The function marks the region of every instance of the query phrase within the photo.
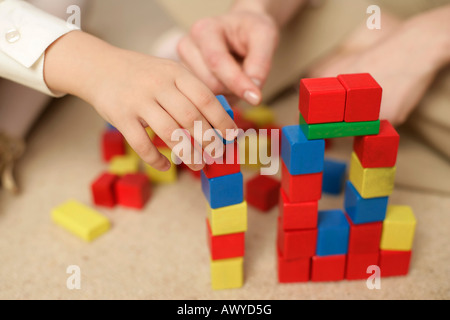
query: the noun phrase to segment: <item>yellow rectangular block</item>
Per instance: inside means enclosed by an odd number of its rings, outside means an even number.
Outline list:
[[[235,205],[216,209],[211,208],[207,202],[208,218],[211,227],[212,235],[217,236],[229,234],[241,233],[247,231],[248,222],[247,219],[247,202],[245,201],[240,204]]]
[[[93,240],[106,232],[110,229],[110,221],[105,217],[94,210],[84,205],[72,200],[70,200],[53,210],[51,215],[54,222],[66,229],[73,234],[88,242]]]
[[[416,219],[410,206],[398,206],[390,205],[387,210],[386,217],[383,223],[383,227],[380,245],[380,249],[384,250],[401,251],[411,251],[416,227]]]
[[[139,158],[132,155],[128,155],[124,156],[117,156],[112,159],[110,163],[109,169],[108,171],[113,174],[120,175],[118,176],[123,176],[127,174],[133,174],[138,172],[139,170]]]
[[[255,124],[257,128],[263,128],[270,125],[274,124],[275,120],[275,115],[271,108],[267,106],[263,105],[259,105],[261,106],[252,107],[246,110],[243,115],[244,119],[251,122]]]
[[[218,290],[239,288],[243,286],[244,282],[244,260],[241,256],[241,258],[236,258],[220,260],[211,261],[211,281],[213,290]]]
[[[373,198],[390,196],[393,192],[395,181],[396,167],[386,168],[364,168],[355,152],[353,152],[351,161],[349,179],[363,198]]]
[[[171,150],[167,148],[162,148],[158,150],[162,153],[162,154],[168,158],[171,163],[171,167],[168,171],[164,172],[159,171],[147,164],[145,164],[147,174],[152,182],[158,184],[168,184],[175,183],[177,180],[177,167],[173,162],[171,158]]]

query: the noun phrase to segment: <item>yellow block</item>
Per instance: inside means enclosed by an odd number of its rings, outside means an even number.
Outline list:
[[[416,219],[410,206],[398,206],[390,205],[387,210],[386,217],[383,223],[383,229],[381,238],[380,247],[382,250],[405,251],[411,251],[416,227]]]
[[[149,127],[146,128],[147,133],[149,136],[152,141],[154,139],[156,135],[154,131]]]
[[[212,209],[207,202],[208,214],[208,219],[211,227],[212,235],[215,236],[238,233],[241,233],[247,231],[247,204],[245,201],[240,204],[235,205],[216,209]]]
[[[259,105],[261,106],[251,107],[245,111],[243,115],[244,119],[253,123],[259,128],[262,128],[266,126],[274,124],[275,120],[275,116],[271,108],[267,106],[263,105]]]
[[[138,173],[139,169],[139,158],[136,157],[131,155],[127,155],[125,156],[117,156],[112,159],[110,163],[109,170],[110,173],[115,174],[121,176],[128,174]]]
[[[140,159],[139,155],[136,153],[128,143],[125,143],[126,153],[127,156],[130,156],[135,158]]]
[[[396,167],[386,168],[365,168],[362,166],[356,153],[353,151],[352,156],[350,170],[349,179],[363,198],[373,198],[390,196],[393,192],[395,181]]]
[[[147,174],[152,182],[156,183],[157,184],[168,184],[175,183],[177,180],[177,168],[175,164],[173,162],[171,158],[171,150],[167,148],[162,148],[158,150],[162,153],[162,154],[168,158],[171,163],[171,167],[168,171],[164,172],[162,172],[154,168],[147,164],[145,164]]]
[[[258,170],[263,166],[267,166],[269,161],[268,158],[272,157],[271,156],[271,140],[267,136],[263,138],[263,137],[256,134],[254,135],[250,135],[247,137],[242,137],[238,140],[239,148],[240,163],[245,167],[250,169],[254,169]],[[262,151],[263,157],[267,157],[267,159],[262,159],[260,155],[261,150]]]
[[[67,202],[56,208],[52,212],[52,220],[57,224],[63,227],[75,235],[88,242],[93,240],[103,234],[110,229],[110,223],[108,219],[89,207],[72,200]]]
[[[218,290],[239,288],[243,286],[244,280],[244,260],[241,256],[241,258],[236,258],[220,260],[211,261],[211,278],[212,286],[213,290]]]

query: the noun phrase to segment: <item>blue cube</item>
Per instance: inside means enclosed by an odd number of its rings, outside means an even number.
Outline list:
[[[388,204],[389,197],[384,197],[365,199],[362,197],[350,181],[347,181],[345,191],[344,203],[344,207],[348,215],[351,219],[354,224],[361,224],[384,221],[385,220]]]
[[[288,170],[291,175],[299,175],[319,173],[323,171],[324,166],[325,146],[325,140],[308,140],[298,125],[290,126],[282,128],[282,135],[281,156]]]
[[[326,211],[319,211],[318,222],[318,230],[316,254],[318,256],[343,255],[348,253],[348,248],[350,225],[343,211],[341,210],[330,210]]]
[[[346,177],[347,167],[347,163],[338,161],[331,159],[326,158],[324,161],[323,179],[322,190],[324,193],[334,195],[340,195],[344,189],[344,185]]]
[[[243,186],[243,177],[242,173],[240,173],[209,179],[208,179],[202,170],[201,175],[202,190],[212,209],[216,209],[220,208],[234,205],[242,203],[244,201]]]

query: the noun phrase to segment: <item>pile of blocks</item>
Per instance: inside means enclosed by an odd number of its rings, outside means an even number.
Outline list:
[[[410,207],[387,205],[394,186],[399,136],[389,122],[379,120],[382,89],[369,74],[352,74],[331,78],[302,80],[300,87],[300,125],[285,127],[282,131],[282,181],[280,194],[277,245],[279,282],[332,281],[368,278],[367,268],[373,265],[380,266],[381,276],[404,275],[408,273],[416,221]],[[349,179],[346,183],[345,191],[344,210],[333,210],[319,211],[319,203],[322,193],[325,147],[324,139],[355,136]]]
[[[211,164],[207,164],[201,173],[202,190],[207,200],[207,236],[210,254],[211,282],[213,290],[230,289],[242,287],[244,279],[245,232],[247,231],[247,204],[244,200],[243,176],[241,172],[239,157],[239,149],[237,141],[225,141],[225,151],[222,159]],[[218,98],[229,115],[234,119],[234,113],[223,96]]]

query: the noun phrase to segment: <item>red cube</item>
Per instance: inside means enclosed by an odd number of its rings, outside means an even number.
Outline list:
[[[121,132],[110,130],[104,132],[102,136],[102,154],[104,162],[109,162],[113,157],[118,156],[126,155],[125,140]]]
[[[119,177],[113,174],[108,173],[104,173],[92,183],[91,188],[92,193],[93,201],[97,206],[101,206],[111,208],[116,207],[115,186],[116,182],[118,181]]]
[[[408,274],[409,270],[412,253],[412,251],[398,251],[380,250],[379,265],[381,273],[381,277],[398,276],[403,276]]]
[[[315,282],[332,281],[340,281],[344,279],[345,271],[346,259],[346,255],[333,255],[329,256],[316,256],[312,257],[311,276],[311,280]]]
[[[245,233],[227,234],[228,235],[213,236],[211,231],[210,224],[207,218],[207,234],[208,244],[210,251],[212,261],[213,260],[229,259],[232,258],[243,257],[245,253]]]
[[[345,278],[348,280],[355,280],[368,279],[371,274],[367,272],[368,267],[373,265],[378,266],[379,254],[377,251],[376,253],[349,253],[347,256],[346,273]]]
[[[125,207],[137,209],[143,209],[143,208],[151,197],[151,185],[148,176],[144,174],[139,173],[137,174],[129,174],[124,176],[117,181],[115,191],[116,189],[116,196],[118,204]]]
[[[338,122],[343,122],[344,118],[346,99],[346,91],[345,89],[337,78],[318,78],[316,79],[302,79],[300,85],[300,95],[299,108],[303,117],[308,124],[314,124]]]
[[[289,283],[308,282],[310,275],[310,258],[303,258],[291,260],[286,260],[278,249],[277,251],[278,260],[277,258],[278,275],[278,279],[280,283]]]
[[[296,175],[291,175],[288,170],[283,160],[281,160],[282,166],[282,180],[281,182],[282,188],[286,195],[289,201],[295,203],[302,202],[319,201],[322,195],[322,188],[323,174],[322,172],[314,174]]]
[[[318,220],[318,201],[305,202],[295,203],[291,203],[282,189],[279,197],[279,208],[281,223],[284,230],[312,229],[317,228]]]
[[[288,260],[295,259],[310,257],[314,256],[316,252],[317,234],[317,229],[293,230],[283,230],[280,220],[278,218],[278,234],[277,239],[278,243],[278,247],[280,251],[284,258]]]
[[[346,217],[350,225],[349,245],[348,249],[348,253],[355,254],[359,254],[378,253],[380,245],[381,236],[383,227],[383,223],[379,222],[363,224],[353,224],[350,217],[346,213]]]
[[[246,199],[248,204],[264,212],[266,212],[270,210],[277,205],[279,196],[281,183],[277,180],[273,178],[268,176],[258,175],[252,179],[247,182],[246,187]]]
[[[234,142],[233,144],[224,145],[224,152],[223,157],[219,160],[211,164],[206,164],[203,171],[208,179],[210,179],[234,174],[239,173],[241,169],[240,165],[238,143]],[[208,162],[214,160],[207,157]]]

